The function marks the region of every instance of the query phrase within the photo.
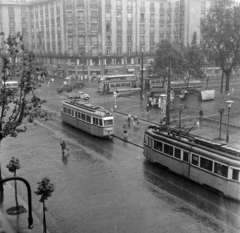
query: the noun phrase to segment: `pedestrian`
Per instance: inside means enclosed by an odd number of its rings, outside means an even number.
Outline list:
[[[147,104],[146,111],[146,115],[149,115],[150,113],[150,108],[149,104]]]
[[[126,121],[123,126],[124,139],[127,140],[128,138],[128,127]]]
[[[65,154],[66,144],[64,139],[62,139],[60,143],[62,151],[63,156]]]
[[[151,108],[152,106],[152,99],[153,98],[149,97],[148,102],[149,107]]]
[[[199,120],[201,124],[203,120],[203,112],[202,107],[199,112],[200,117]]]

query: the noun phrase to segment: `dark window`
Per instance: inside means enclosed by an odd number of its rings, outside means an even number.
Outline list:
[[[115,87],[115,84],[110,84],[110,87]]]
[[[126,87],[129,87],[130,85],[130,83],[126,83]]]
[[[71,109],[68,109],[68,114],[71,115]]]
[[[173,147],[169,145],[165,144],[164,145],[164,153],[168,154],[169,155],[173,156]]]
[[[85,114],[81,114],[82,121],[83,119],[85,122]]]
[[[78,117],[80,120],[81,117],[80,112],[78,112]]]
[[[91,116],[86,115],[86,121],[90,123],[91,123]]]
[[[154,148],[155,150],[162,151],[163,144],[161,143],[163,142],[155,141],[154,139]]]
[[[74,116],[74,112],[76,111],[72,110],[72,116]]]
[[[239,170],[233,169],[232,178],[233,180],[237,180],[238,182],[239,178]]]
[[[181,159],[181,150],[179,148],[175,148],[175,155],[174,156],[179,159]]]
[[[212,171],[213,165],[213,161],[206,159],[201,157],[200,160],[200,167],[206,170],[211,171]]]
[[[199,156],[198,156],[194,154],[192,154],[192,164],[198,166],[199,160]]]
[[[125,87],[125,83],[121,83],[121,87]]]
[[[116,83],[116,87],[120,87],[120,83]]]
[[[188,162],[189,162],[189,152],[185,151],[183,151],[183,161]]]
[[[228,167],[226,166],[215,162],[214,169],[214,173],[215,173],[224,177],[228,177]]]
[[[102,126],[103,125],[102,120],[103,119],[99,119],[99,125]]]
[[[66,107],[63,107],[63,112],[66,113],[67,113],[67,111]]]
[[[113,126],[113,120],[104,120],[104,126]]]
[[[77,111],[75,111],[75,116],[77,119]]]

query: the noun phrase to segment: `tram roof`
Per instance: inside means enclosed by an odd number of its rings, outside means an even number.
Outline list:
[[[63,104],[66,104],[79,108],[90,111],[91,112],[96,112],[98,111],[110,116],[113,114],[108,110],[103,107],[97,105],[93,105],[88,103],[83,103],[79,101],[62,101]]]
[[[240,149],[239,149],[226,145],[226,143],[222,143],[214,141],[211,141],[207,139],[199,137],[189,133],[184,132],[180,130],[171,128],[166,126],[158,127],[160,126],[149,126],[153,131],[154,133],[159,134],[164,136],[169,135],[167,136],[176,139],[180,139],[183,143],[190,142],[195,144],[196,145],[207,147],[207,148],[216,150],[220,152],[226,153],[233,156],[238,157],[240,157]],[[186,140],[187,138],[187,142]]]
[[[186,82],[182,80],[178,81],[171,81],[171,84],[186,84]],[[189,80],[189,83],[201,83],[201,81],[199,80]]]
[[[135,75],[133,74],[121,74],[119,75],[113,75],[105,76],[105,79],[118,78],[131,77],[135,77]]]

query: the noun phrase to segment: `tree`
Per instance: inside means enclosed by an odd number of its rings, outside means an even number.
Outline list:
[[[219,107],[218,111],[220,114],[220,122],[219,135],[219,140],[221,140],[221,133],[222,119],[224,112],[224,108],[225,110],[224,106],[220,106],[222,107]]]
[[[226,79],[225,92],[229,92],[230,79],[230,75],[233,68],[239,63],[240,57],[240,5],[233,5],[231,0],[220,0],[215,2],[206,15],[201,21],[200,29],[202,37],[201,40],[201,46],[209,62],[213,61],[212,65],[213,64],[220,67],[222,71],[226,75]]]
[[[35,192],[36,195],[40,195],[41,197],[39,201],[42,203],[43,203],[43,225],[44,229],[43,233],[46,233],[46,222],[45,211],[47,211],[47,208],[45,206],[45,202],[48,198],[52,196],[52,192],[54,192],[54,185],[51,183],[49,178],[46,177],[41,180],[41,181],[37,183],[38,185],[37,190]]]
[[[16,175],[16,170],[21,168],[20,167],[19,159],[15,159],[13,156],[9,163],[6,167],[7,167],[10,173],[11,171],[14,175],[15,177]],[[19,207],[17,195],[17,183],[15,179],[14,181],[15,193],[16,209],[17,211],[19,208]]]
[[[0,147],[3,139],[8,136],[16,137],[18,133],[26,131],[26,126],[21,127],[25,119],[32,123],[34,118],[39,116],[43,117],[47,120],[52,114],[41,109],[42,104],[46,102],[35,95],[34,91],[41,86],[40,84],[43,78],[47,76],[46,68],[35,66],[31,63],[35,60],[35,56],[33,52],[29,51],[24,47],[22,34],[17,33],[17,35],[9,36],[6,41],[4,40],[3,46],[0,50],[0,57],[2,61],[2,84],[0,87]],[[17,93],[6,85],[6,82],[17,76],[20,76],[19,87],[19,92]],[[22,58],[20,64],[16,65],[16,57]],[[0,168],[0,180],[2,180],[1,171],[1,165]],[[0,35],[4,37],[4,33],[2,31]],[[0,189],[3,192],[3,187],[1,184]]]
[[[205,59],[200,47],[197,43],[196,41],[197,39],[197,35],[195,31],[193,38],[192,43],[183,48],[183,61],[181,64],[180,70],[181,68],[182,70],[182,74],[185,75],[184,78],[184,80],[188,87],[189,83],[189,80],[192,79],[204,79],[205,77],[205,73],[203,69],[202,68],[204,67],[205,63]]]

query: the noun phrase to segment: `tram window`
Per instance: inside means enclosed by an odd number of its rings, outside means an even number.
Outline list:
[[[206,170],[211,171],[212,171],[213,165],[213,161],[206,159],[201,157],[200,160],[200,167]]]
[[[169,155],[173,156],[173,147],[169,145],[165,144],[164,145],[164,153],[168,154]]]
[[[121,87],[125,87],[125,83],[121,83]]]
[[[74,112],[76,111],[72,110],[72,114],[70,115],[74,116]]]
[[[224,177],[228,177],[228,167],[226,166],[215,162],[214,167],[214,173],[215,173]]]
[[[110,84],[110,87],[115,87],[115,84]]]
[[[175,148],[175,152],[174,157],[179,158],[177,159],[181,159],[181,149],[177,148]]]
[[[163,146],[162,142],[154,140],[154,149],[160,151],[162,151]]]
[[[81,119],[85,121],[85,117],[86,115],[85,114],[81,114]]]
[[[113,120],[104,120],[104,126],[112,126],[113,124]]]
[[[120,83],[116,83],[116,87],[120,87]]]
[[[126,83],[126,87],[129,87],[130,85],[130,83]]]
[[[233,169],[232,178],[234,180],[238,181],[239,179],[239,170],[235,169]]]
[[[81,117],[80,112],[78,112],[78,117],[80,120]]]
[[[68,114],[71,115],[71,109],[68,109]]]
[[[67,113],[67,111],[66,107],[63,107],[63,112],[66,113]]]
[[[90,123],[91,123],[91,116],[86,115],[86,121]]]
[[[148,137],[145,133],[144,138],[144,144],[148,145]]]
[[[102,126],[103,125],[102,120],[103,119],[99,119],[99,125]]]
[[[189,162],[189,153],[187,151],[183,151],[183,161],[188,162]]]
[[[77,119],[77,111],[75,111],[75,116]]]
[[[199,160],[199,156],[198,156],[194,154],[192,154],[192,164],[196,166],[198,166]]]

